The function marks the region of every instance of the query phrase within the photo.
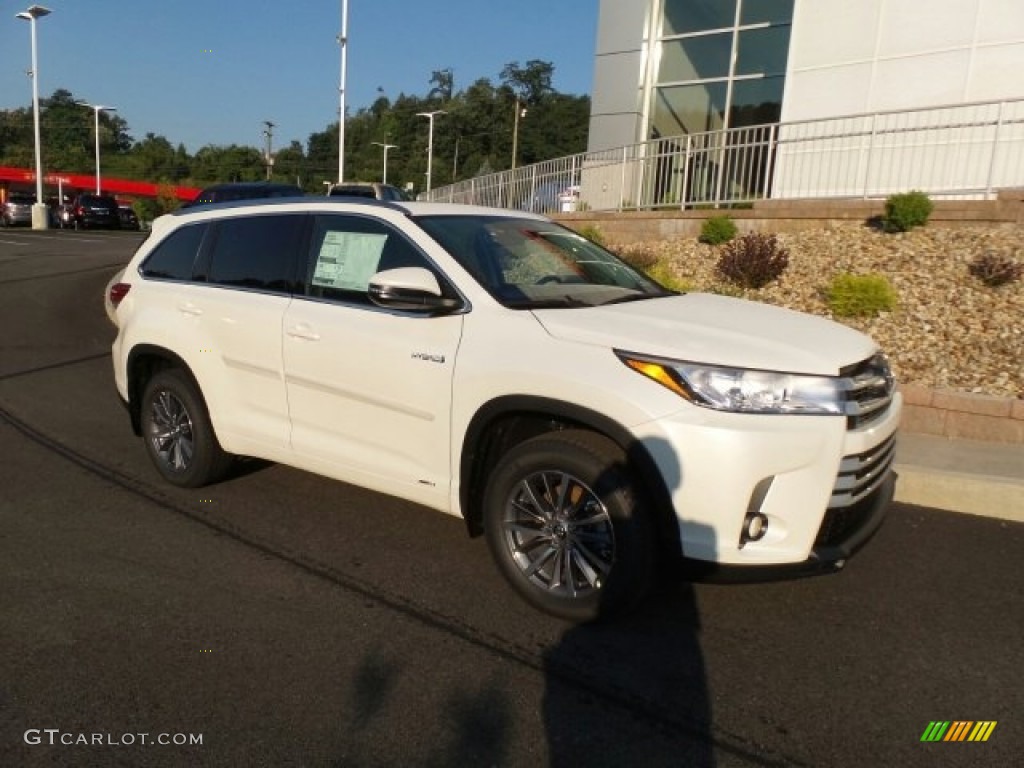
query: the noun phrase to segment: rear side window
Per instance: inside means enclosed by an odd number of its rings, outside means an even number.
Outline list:
[[[148,278],[184,281],[192,279],[195,260],[208,225],[203,223],[179,228],[162,241],[145,261],[140,269],[142,275]]]
[[[294,266],[304,215],[267,215],[226,219],[219,222],[208,273],[210,282],[221,285],[284,293],[292,293],[294,284]]]

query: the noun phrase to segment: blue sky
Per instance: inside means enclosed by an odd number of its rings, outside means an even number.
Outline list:
[[[41,98],[62,87],[84,100],[115,106],[136,140],[151,132],[195,151],[206,144],[263,146],[263,120],[275,122],[275,148],[298,139],[304,146],[310,133],[322,130],[337,118],[340,57],[336,39],[341,27],[341,0],[0,0],[0,109],[31,106],[31,83],[25,73],[31,63],[29,24],[14,17],[33,3],[47,6],[53,13],[37,22]],[[562,93],[590,93],[594,60],[598,0],[349,0],[348,105],[350,113],[376,99],[379,86],[390,99],[401,93],[426,95],[432,70],[452,68],[457,91],[483,76],[497,83],[500,70],[509,61],[547,60],[555,65],[554,85]]]

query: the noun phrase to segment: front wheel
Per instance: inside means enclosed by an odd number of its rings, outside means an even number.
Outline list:
[[[653,570],[654,549],[651,524],[634,489],[630,470],[621,449],[602,435],[580,430],[568,430],[535,437],[516,446],[501,459],[488,481],[484,499],[484,526],[489,547],[503,575],[528,602],[541,610],[571,621],[584,621],[613,614],[631,606],[648,590]]]
[[[226,472],[231,462],[231,456],[223,451],[216,438],[203,400],[188,377],[181,370],[169,369],[155,374],[145,388],[141,403],[141,426],[148,454],[155,467],[166,480],[177,486],[195,488],[214,482]]]

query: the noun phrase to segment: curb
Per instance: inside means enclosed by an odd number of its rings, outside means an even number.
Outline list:
[[[939,470],[934,468],[896,463],[894,468],[898,476],[894,501],[960,513],[1016,522],[1024,524],[1024,482],[1001,477]]]

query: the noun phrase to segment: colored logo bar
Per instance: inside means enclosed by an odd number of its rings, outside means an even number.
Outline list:
[[[930,721],[920,739],[921,742],[936,742],[940,741],[951,742],[983,742],[988,740],[997,724],[997,721]]]

